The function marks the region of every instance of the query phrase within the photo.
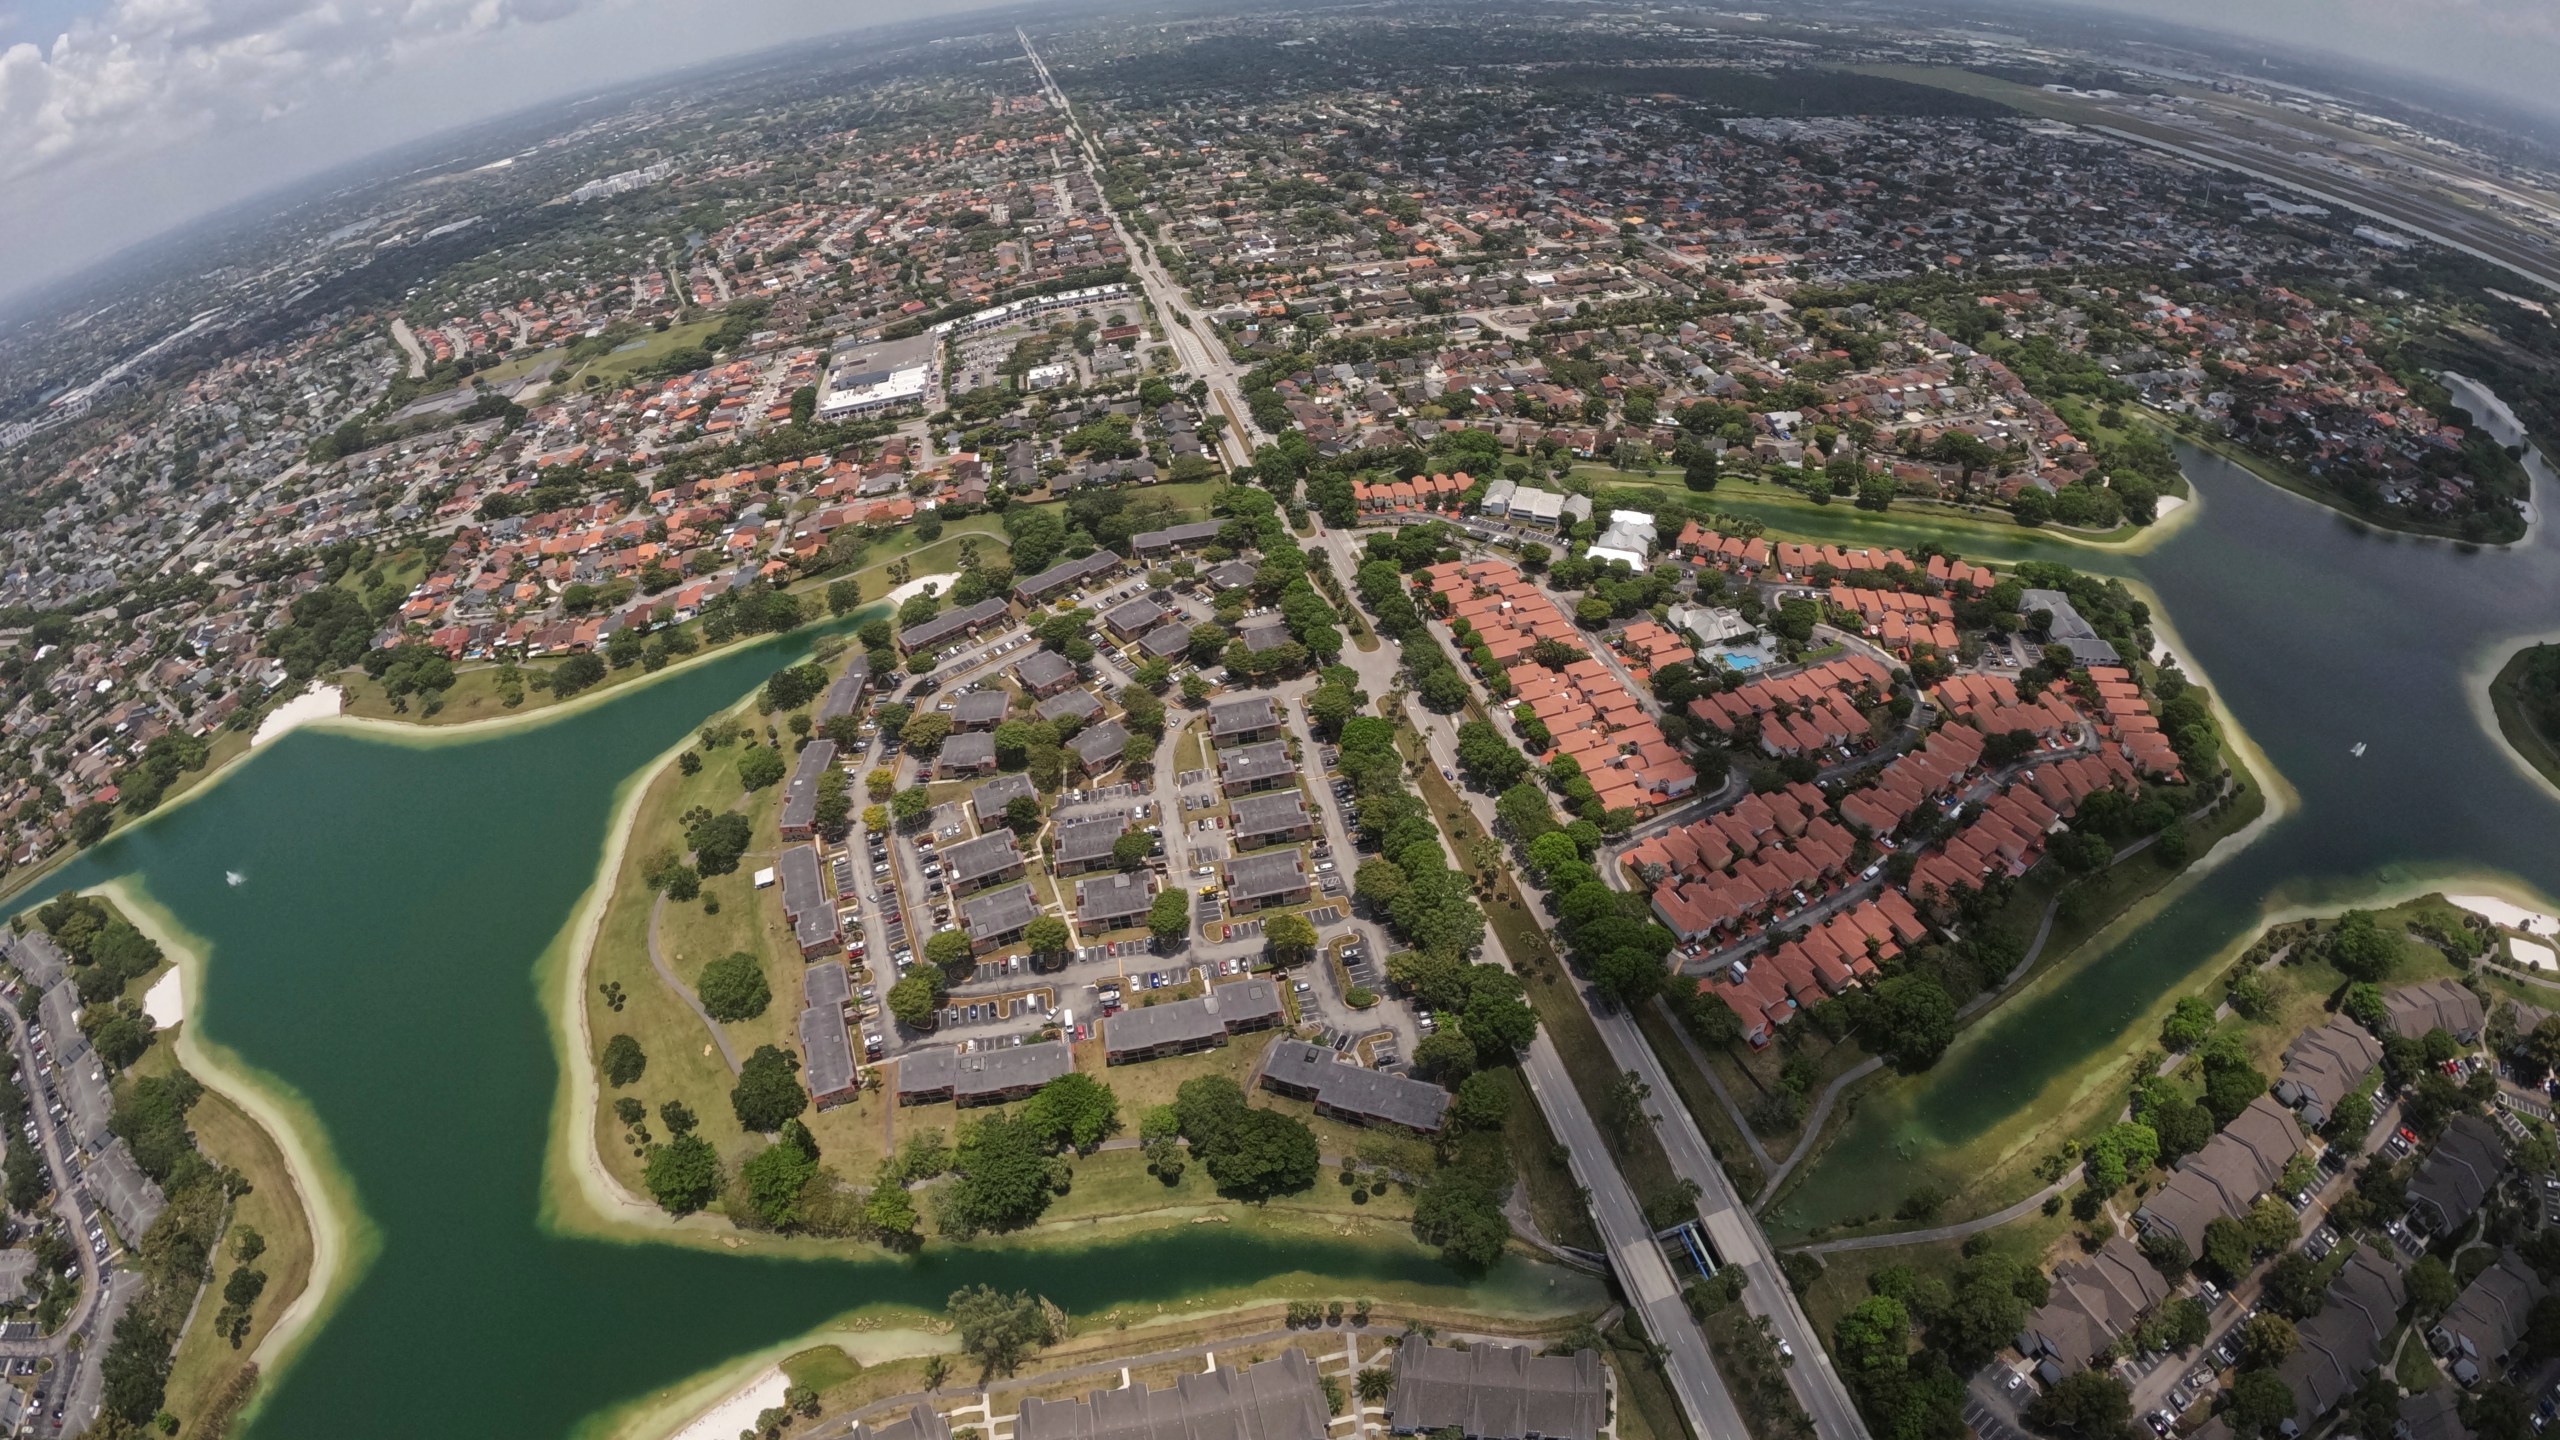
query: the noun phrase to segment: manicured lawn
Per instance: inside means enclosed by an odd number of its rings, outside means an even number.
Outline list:
[[[1810,1321],[1826,1342],[1839,1318],[1871,1295],[1867,1277],[1890,1266],[1907,1266],[1919,1273],[1950,1281],[1965,1258],[1966,1240],[1947,1240],[1917,1245],[1846,1251],[1822,1257],[1825,1271],[1801,1296]],[[1969,1239],[1977,1247],[2024,1265],[2039,1265],[2072,1228],[2068,1212],[2052,1217],[2034,1214]]]
[[[610,352],[554,380],[555,387],[583,386],[583,376],[593,373],[604,388],[626,384],[635,376],[651,368],[679,349],[703,344],[720,325],[718,319],[671,325],[666,331],[655,331],[628,343],[630,348]]]
[[[819,1345],[784,1358],[778,1366],[791,1383],[824,1392],[849,1383],[860,1373],[862,1367],[839,1347],[832,1345]]]
[[[1679,1102],[1685,1106],[1708,1140],[1741,1197],[1747,1201],[1757,1194],[1766,1180],[1759,1164],[1722,1104],[1718,1100],[1672,1027],[1675,1022],[1650,1002],[1636,1009],[1637,1023],[1672,1082]],[[1787,1147],[1773,1144],[1768,1147],[1772,1155],[1783,1160]],[[1746,1091],[1734,1091],[1737,1102],[1747,1104]]]
[[[208,1090],[188,1114],[199,1149],[215,1162],[239,1171],[250,1184],[236,1202],[223,1256],[177,1350],[165,1403],[170,1411],[192,1422],[216,1398],[310,1281],[313,1258],[313,1233],[282,1155],[272,1138],[233,1103]],[[253,1310],[251,1328],[238,1348],[214,1332],[213,1323],[220,1306],[218,1292],[235,1263],[229,1247],[244,1226],[255,1229],[266,1243],[257,1265],[269,1278]]]

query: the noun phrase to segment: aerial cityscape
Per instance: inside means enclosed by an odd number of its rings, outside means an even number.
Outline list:
[[[2117,14],[1816,1],[1772,10],[1388,0],[1353,7],[1020,8],[897,19],[472,110],[168,213],[70,265],[1,223],[0,660],[0,1436],[1011,1440],[2536,1440],[2560,1408],[2560,542],[2543,523],[2560,448],[2560,114],[2374,59]],[[0,11],[0,135],[36,168],[87,143],[78,105],[14,104],[35,65],[71,75],[89,20],[42,52]]]

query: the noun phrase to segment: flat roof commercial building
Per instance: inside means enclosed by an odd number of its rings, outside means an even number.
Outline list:
[[[1358,1124],[1394,1124],[1426,1135],[1441,1129],[1451,1094],[1437,1084],[1370,1069],[1345,1061],[1328,1048],[1286,1038],[1274,1044],[1265,1061],[1261,1079],[1265,1089],[1314,1103],[1319,1113]]]
[[[836,909],[827,892],[817,851],[804,843],[784,849],[777,861],[783,908],[793,927],[803,959],[835,953],[843,947]]]
[[[814,814],[820,779],[834,763],[837,747],[833,741],[821,738],[813,741],[801,751],[786,785],[780,808],[779,827],[782,838],[789,840],[807,840],[814,834]]]
[[[1142,1385],[1092,1391],[1082,1400],[1023,1399],[1013,1426],[1014,1440],[1327,1440],[1330,1408],[1322,1394],[1315,1368],[1303,1351],[1293,1347],[1274,1358],[1244,1368],[1229,1366],[1181,1375],[1170,1388],[1152,1389]]]
[[[861,415],[882,413],[912,405],[921,405],[928,394],[939,344],[932,336],[912,336],[840,348],[833,354],[819,391],[815,413],[818,419],[833,421]]]
[[[952,1102],[963,1106],[1011,1102],[1023,1098],[1073,1069],[1072,1049],[1064,1043],[1036,1042],[962,1054],[955,1046],[931,1045],[910,1051],[899,1059],[895,1093],[900,1104]]]
[[[1107,1064],[1124,1064],[1224,1045],[1231,1035],[1277,1026],[1286,1017],[1277,986],[1267,979],[1253,978],[1214,988],[1206,996],[1126,1010],[1104,1018],[1101,1029]]]
[[[1585,1348],[1568,1357],[1535,1355],[1528,1347],[1477,1343],[1464,1351],[1434,1346],[1419,1334],[1408,1333],[1398,1347],[1392,1387],[1385,1407],[1390,1428],[1399,1435],[1456,1429],[1468,1440],[1595,1440],[1608,1412],[1608,1381],[1597,1353]]]

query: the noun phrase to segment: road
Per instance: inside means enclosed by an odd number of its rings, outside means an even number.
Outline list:
[[[1216,440],[1220,459],[1231,469],[1247,462],[1255,445],[1268,438],[1252,422],[1249,408],[1240,403],[1242,373],[1220,345],[1194,331],[1186,297],[1155,257],[1152,247],[1142,244],[1109,202],[1102,181],[1101,155],[1025,31],[1017,27],[1017,34],[1050,102],[1073,133],[1081,162],[1105,198],[1102,204],[1127,254],[1132,274],[1139,282],[1182,369],[1208,383],[1210,403],[1226,421]]]

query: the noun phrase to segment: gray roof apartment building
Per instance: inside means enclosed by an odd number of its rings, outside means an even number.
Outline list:
[[[2443,978],[2384,991],[2385,1010],[2395,1033],[2408,1038],[2419,1038],[2439,1027],[2466,1044],[2472,1042],[2480,1032],[2486,1013],[2480,998],[2453,979]]]
[[[1030,921],[1043,913],[1031,887],[1026,881],[964,899],[960,905],[960,919],[974,951],[982,952],[1019,939]]]
[[[1026,604],[1037,604],[1098,578],[1116,573],[1122,566],[1121,558],[1110,551],[1098,551],[1091,555],[1061,562],[1033,576],[1018,580],[1011,593],[1016,600]]]
[[[1039,704],[1036,711],[1041,719],[1053,721],[1074,721],[1079,724],[1088,724],[1103,713],[1104,708],[1100,700],[1089,691],[1081,688],[1070,688]]]
[[[1117,839],[1128,831],[1131,821],[1125,814],[1113,814],[1060,823],[1056,831],[1052,873],[1063,876],[1078,874],[1112,862]]]
[[[939,856],[951,895],[962,896],[1022,873],[1026,860],[1011,829],[997,829],[970,840],[957,843],[941,851]]]
[[[1227,908],[1234,913],[1243,913],[1269,905],[1293,903],[1309,894],[1310,879],[1296,850],[1288,848],[1232,858],[1226,862]]]
[[[2052,1275],[2048,1303],[2029,1316],[2016,1344],[2022,1355],[2049,1360],[2064,1373],[2078,1371],[2136,1326],[2142,1316],[2168,1296],[2167,1282],[2136,1246],[2120,1235],[2111,1237],[2094,1255],[2058,1267]]]
[[[1132,873],[1122,872],[1080,880],[1076,887],[1077,918],[1080,925],[1092,930],[1120,929],[1138,923],[1147,913],[1153,901],[1154,891],[1145,871]]]
[[[803,959],[834,953],[842,947],[840,927],[835,907],[826,889],[818,853],[814,847],[806,844],[787,847],[776,860],[783,907],[792,925]]]
[[[848,1434],[848,1440],[950,1440],[950,1429],[946,1420],[930,1407],[920,1403],[912,1403],[901,1412],[876,1424],[868,1422],[857,1423]]]
[[[141,1171],[123,1140],[116,1139],[104,1146],[86,1168],[85,1176],[90,1188],[115,1221],[118,1231],[128,1245],[137,1248],[154,1220],[165,1210],[166,1199],[159,1187]]]
[[[900,1104],[952,1102],[963,1106],[1000,1103],[1021,1099],[1074,1069],[1070,1046],[1055,1042],[1036,1042],[965,1053],[951,1045],[928,1045],[909,1051],[897,1061],[896,1095]]]
[[[855,1067],[842,1001],[811,1005],[802,1009],[795,1024],[803,1054],[803,1080],[817,1109],[829,1109],[854,1098],[858,1090]]]
[[[1243,743],[1268,738],[1280,725],[1278,706],[1270,695],[1253,695],[1215,704],[1210,707],[1210,733],[1212,740],[1219,744]]]
[[[1012,667],[1015,680],[1036,697],[1045,698],[1055,694],[1074,682],[1077,675],[1075,666],[1059,653],[1039,648]]]
[[[1276,1042],[1266,1057],[1261,1078],[1264,1087],[1280,1094],[1313,1102],[1320,1113],[1358,1124],[1394,1124],[1426,1135],[1441,1129],[1451,1094],[1436,1084],[1371,1069],[1345,1061],[1327,1047],[1286,1039]]]
[[[2296,1418],[2307,1426],[2338,1404],[2382,1358],[2382,1341],[2398,1327],[2398,1313],[2407,1296],[2399,1268],[2368,1246],[2353,1253],[2327,1290],[2328,1304],[2320,1313],[2297,1325],[2297,1348],[2280,1363],[2276,1373],[2296,1395]]]
[[[1216,539],[1228,521],[1209,520],[1183,524],[1131,535],[1130,542],[1133,553],[1144,556],[1163,555],[1187,548],[1207,545]]]
[[[2427,1334],[2429,1347],[2446,1358],[2457,1380],[2466,1387],[2481,1379],[2484,1366],[2501,1366],[2524,1334],[2533,1307],[2548,1291],[2538,1274],[2510,1249],[2502,1252],[2497,1263],[2478,1274]]]
[[[1163,605],[1145,596],[1137,596],[1107,611],[1102,618],[1104,626],[1109,633],[1125,641],[1135,638],[1161,622],[1173,613]]]
[[[2464,1225],[2504,1174],[2509,1162],[2503,1139],[2495,1124],[2479,1115],[2466,1113],[2454,1116],[2408,1185],[2412,1220],[2425,1220],[2436,1234],[2448,1234]]]
[[[944,741],[935,759],[935,773],[942,778],[992,773],[997,767],[995,744],[991,734],[983,732],[954,733]]]
[[[982,830],[991,830],[1005,823],[1005,810],[1012,800],[1020,798],[1038,801],[1038,792],[1032,781],[1024,773],[999,776],[975,787],[970,794],[970,808]]]
[[[1130,734],[1120,720],[1112,719],[1087,728],[1067,742],[1067,746],[1087,774],[1098,776],[1119,765]]]
[[[2078,612],[2069,598],[2057,590],[2029,589],[2021,593],[2020,612],[2029,616],[2040,610],[2048,613],[2050,620],[2046,643],[2064,645],[2081,664],[2113,665],[2121,662],[2115,647],[2098,634]]]
[[[2382,1045],[2357,1022],[2342,1017],[2299,1035],[2284,1055],[2284,1068],[2271,1091],[2279,1101],[2299,1109],[2306,1124],[2322,1126],[2339,1101],[2381,1060]]]
[[[2294,1115],[2271,1097],[2261,1095],[2204,1147],[2180,1162],[2176,1170],[2138,1209],[2134,1219],[2146,1230],[2174,1235],[2194,1254],[2201,1254],[2203,1230],[2213,1219],[2238,1216],[2271,1186],[2301,1145],[2301,1133]]]
[[[1302,792],[1295,789],[1238,796],[1231,804],[1230,831],[1232,844],[1239,850],[1304,839],[1313,834],[1314,818],[1308,810]]]
[[[1246,1367],[1227,1366],[1180,1375],[1172,1386],[1157,1390],[1140,1384],[1090,1392],[1081,1401],[1027,1397],[1021,1402],[1013,1428],[1014,1440],[1327,1440],[1330,1408],[1321,1392],[1315,1368],[1303,1351],[1294,1347],[1271,1359]]]
[[[895,637],[900,654],[909,655],[938,648],[956,639],[973,634],[1011,613],[1003,598],[991,597],[971,605],[948,611],[915,626],[902,628]]]
[[[1252,978],[1213,988],[1206,996],[1121,1011],[1102,1020],[1102,1035],[1107,1064],[1131,1063],[1223,1045],[1231,1035],[1279,1025],[1285,1015],[1277,986],[1270,979]]]
[[[852,654],[845,670],[824,693],[817,708],[815,719],[821,726],[827,720],[852,712],[868,685],[869,675],[869,661],[867,652],[857,649]]]
[[[990,730],[1005,719],[1009,706],[1008,697],[1001,690],[980,690],[955,698],[950,715],[955,728],[963,731]]]
[[[1586,1348],[1569,1357],[1536,1355],[1527,1347],[1478,1343],[1463,1351],[1432,1346],[1422,1335],[1408,1333],[1397,1348],[1393,1384],[1384,1407],[1391,1429],[1400,1435],[1455,1429],[1469,1440],[1595,1440],[1608,1411],[1607,1373],[1596,1353]]]
[[[820,779],[834,763],[838,748],[833,741],[821,738],[813,741],[800,752],[782,797],[779,819],[780,835],[787,840],[808,840],[814,832],[814,814]]]
[[[1295,780],[1296,768],[1285,742],[1275,740],[1218,751],[1217,762],[1221,791],[1229,795],[1253,792]]]
[[[1191,642],[1194,627],[1186,623],[1177,621],[1161,625],[1143,635],[1138,642],[1138,648],[1148,657],[1171,662],[1185,653]]]

